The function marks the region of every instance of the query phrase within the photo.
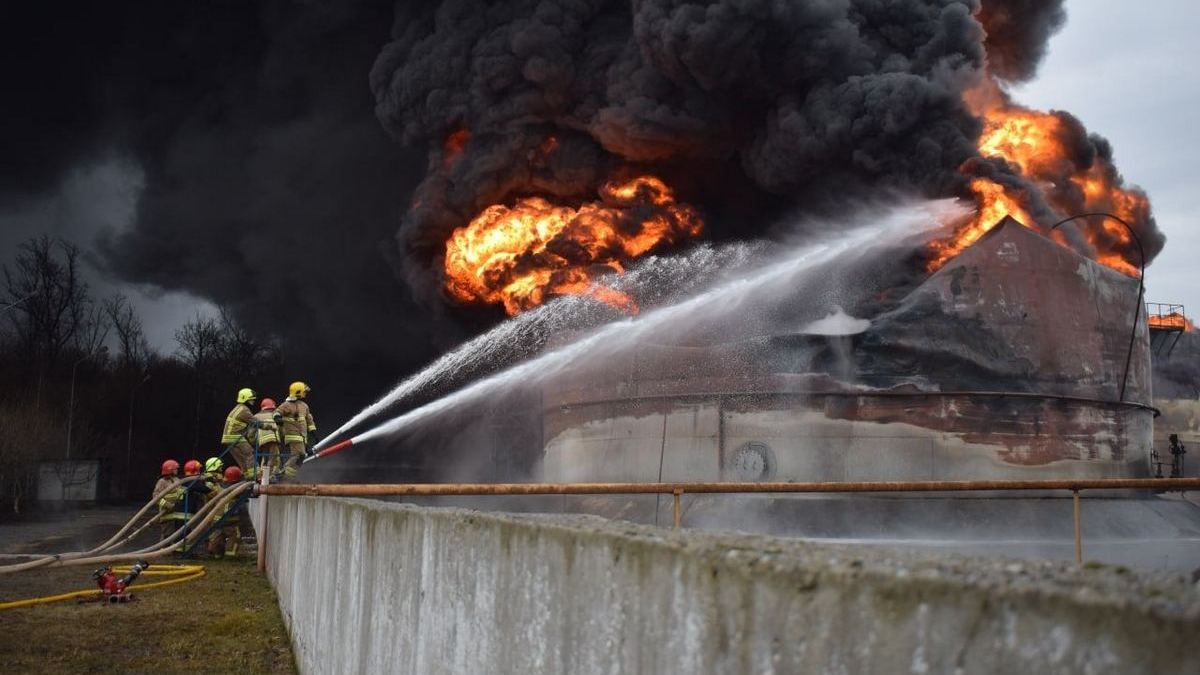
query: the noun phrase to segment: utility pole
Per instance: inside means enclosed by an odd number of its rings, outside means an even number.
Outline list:
[[[133,386],[130,392],[127,437],[126,470],[126,492],[128,496],[131,485],[131,458],[132,442],[134,419],[134,405],[137,390],[151,378],[147,372],[140,381]]]
[[[76,360],[73,365],[70,386],[67,433],[66,444],[66,459],[70,459],[72,446],[73,415],[75,398],[75,392],[76,374],[78,366],[83,362],[95,356],[104,354],[108,351],[106,346],[102,346],[95,351],[88,353]]]

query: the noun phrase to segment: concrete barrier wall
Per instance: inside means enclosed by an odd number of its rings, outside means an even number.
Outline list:
[[[1183,580],[1142,580],[1119,569],[1075,570],[1066,565],[964,560],[923,560],[856,548],[821,546],[769,537],[666,530],[579,516],[513,516],[345,499],[269,497],[268,565],[303,673],[1021,673],[1200,673],[1194,639],[1200,632],[1200,591]]]

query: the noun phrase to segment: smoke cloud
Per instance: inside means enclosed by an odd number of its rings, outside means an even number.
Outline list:
[[[4,125],[4,167],[0,172],[0,195],[46,193],[70,170],[109,155],[138,168],[144,178],[133,225],[121,231],[102,227],[78,234],[82,246],[94,245],[104,267],[116,278],[191,293],[223,305],[256,334],[282,337],[292,376],[312,381],[328,418],[348,413],[401,373],[417,366],[463,335],[452,323],[431,331],[428,310],[416,306],[394,271],[391,239],[405,200],[421,176],[423,151],[392,143],[373,116],[367,73],[387,35],[395,8],[390,0],[315,3],[269,0],[262,2],[175,3],[142,1],[81,7],[75,15],[43,3],[20,3],[4,10],[13,37],[4,44],[18,52],[3,62],[17,88],[0,114],[23,122]],[[146,316],[152,328],[160,317]]]
[[[980,8],[978,18],[985,28],[987,35],[985,45],[988,55],[989,69],[996,77],[1012,82],[1031,79],[1036,73],[1038,66],[1045,55],[1050,38],[1062,28],[1066,21],[1066,13],[1061,0],[985,0]]]
[[[1050,38],[1065,22],[1063,3],[1020,0],[890,2],[851,0],[810,3],[650,0],[635,3],[450,0],[401,15],[370,75],[380,121],[403,144],[428,144],[427,172],[398,234],[406,280],[432,305],[442,300],[441,257],[449,235],[489,205],[532,194],[579,202],[617,171],[632,167],[668,177],[683,201],[696,204],[709,216],[713,236],[758,237],[784,212],[822,213],[889,191],[930,198],[967,196],[970,179],[985,175],[1025,193],[1027,209],[1048,224],[1083,201],[1065,193],[1043,200],[1032,182],[1002,162],[982,159],[976,146],[984,123],[965,101],[969,92],[987,88],[1008,99],[987,77],[1013,83],[1034,76]],[[1062,112],[1072,144],[1071,168],[1112,163],[1109,145]],[[1162,245],[1148,209],[1139,222],[1151,257]],[[561,149],[549,155],[538,150],[551,137]]]
[[[893,189],[928,197],[961,191],[965,179],[956,168],[973,154],[980,123],[963,107],[961,92],[977,79],[984,62],[984,34],[968,2],[693,3],[665,1],[580,3],[526,2],[490,3],[453,0],[399,19],[393,41],[383,49],[370,75],[380,121],[403,143],[429,142],[428,173],[398,234],[410,283],[434,299],[438,293],[440,256],[449,234],[487,205],[516,195],[536,193],[567,199],[583,199],[620,167],[648,166],[680,187],[681,197],[712,213],[731,201],[742,215],[735,223],[713,218],[717,236],[758,237],[777,212],[800,205],[817,212],[869,192]],[[442,142],[459,128],[469,130],[471,140],[448,162]],[[561,149],[546,158],[535,151],[551,135]]]
[[[821,215],[889,191],[929,198],[967,196],[970,179],[985,172],[1022,186],[1012,167],[977,156],[982,123],[963,99],[989,72],[1007,83],[1031,77],[1065,16],[1062,0],[826,0],[812,2],[641,0],[391,2],[387,1],[174,3],[139,1],[61,11],[32,2],[6,9],[6,79],[15,89],[6,99],[0,194],[32,194],[58,184],[64,172],[107,153],[139,165],[146,182],[132,229],[103,236],[98,244],[114,276],[192,293],[228,307],[254,331],[283,335],[292,368],[352,408],[393,379],[503,315],[499,309],[453,309],[443,292],[442,259],[449,235],[489,205],[531,195],[578,205],[623,170],[650,170],[704,215],[710,239],[759,239],[785,214]],[[1078,126],[1080,157],[1112,158],[1109,144]],[[1162,243],[1147,212],[1144,232],[1151,255]]]

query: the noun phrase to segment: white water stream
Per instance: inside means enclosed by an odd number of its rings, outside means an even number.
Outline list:
[[[355,444],[390,435],[517,387],[538,385],[585,359],[598,364],[656,335],[675,334],[694,324],[696,317],[734,316],[757,299],[791,293],[809,277],[822,272],[826,265],[841,259],[857,259],[898,244],[919,232],[928,231],[962,215],[962,209],[948,200],[907,206],[870,217],[870,224],[831,223],[821,230],[837,233],[813,242],[783,250],[739,278],[726,280],[683,300],[604,325],[572,342],[489,376],[448,395],[411,410],[352,436]],[[365,409],[324,440],[320,447],[329,446],[347,430],[417,392],[444,380],[461,368],[479,365],[496,356],[497,350],[565,324],[589,302],[578,298],[566,298],[510,320],[442,357],[421,372],[401,383],[380,401]],[[697,262],[680,259],[684,265]]]

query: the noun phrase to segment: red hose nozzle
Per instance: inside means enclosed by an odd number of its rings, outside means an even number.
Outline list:
[[[348,448],[353,445],[353,438],[351,438],[340,442],[331,446],[304,460],[306,462],[327,456]]]

